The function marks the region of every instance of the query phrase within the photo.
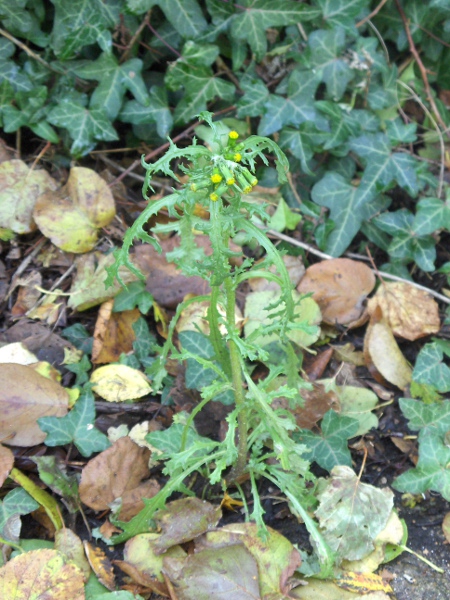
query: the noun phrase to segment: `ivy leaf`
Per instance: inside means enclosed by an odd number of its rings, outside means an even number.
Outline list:
[[[151,88],[149,100],[147,104],[142,104],[136,100],[131,100],[126,102],[119,116],[121,121],[139,125],[152,123],[156,123],[157,134],[162,138],[166,138],[172,129],[173,121],[171,112],[168,106],[167,95],[166,89],[162,86],[155,86]]]
[[[196,0],[158,0],[152,2],[152,6],[156,4],[161,8],[167,19],[178,32],[185,38],[197,38],[201,32],[207,28],[207,23],[204,17],[201,9]]]
[[[147,291],[145,282],[141,281],[133,281],[115,297],[114,302],[113,312],[120,312],[130,310],[132,310],[137,307],[142,314],[146,314],[153,304],[153,296]]]
[[[432,385],[441,393],[446,393],[450,391],[450,369],[443,361],[444,352],[441,345],[436,342],[432,342],[424,346],[419,353],[415,365],[412,376],[413,380],[419,383]]]
[[[417,195],[419,188],[416,174],[417,160],[407,154],[396,152],[392,153],[388,137],[384,134],[377,134],[365,134],[351,141],[349,147],[365,161],[365,168],[360,185],[365,194],[371,194],[375,188],[379,191],[381,187],[387,190],[395,181],[400,186],[405,189],[413,196]]]
[[[311,68],[320,70],[322,74],[322,81],[326,84],[327,92],[335,102],[343,96],[348,84],[353,79],[353,72],[348,63],[340,57],[346,45],[346,40],[345,31],[341,26],[331,30],[318,30],[311,33],[308,40],[309,52],[309,61]]]
[[[257,61],[261,61],[267,51],[267,43],[266,30],[270,27],[279,27],[293,24],[314,18],[320,14],[318,10],[291,0],[242,0],[237,7],[237,12],[230,31],[233,38],[240,40],[245,40],[249,45]]]
[[[8,540],[17,542],[20,536],[21,522],[18,516],[28,514],[39,508],[39,504],[22,488],[18,487],[10,491],[0,502],[0,536]]]
[[[259,135],[267,136],[279,130],[286,125],[290,125],[297,126],[304,122],[317,120],[317,114],[314,103],[315,93],[320,82],[320,76],[317,74],[307,73],[297,69],[293,71],[289,77],[287,87],[287,98],[272,93],[266,103],[266,113],[261,119],[258,130]]]
[[[347,444],[347,440],[355,436],[359,426],[358,420],[348,417],[338,415],[335,411],[329,410],[323,417],[321,425],[321,434],[319,435],[307,430],[302,430],[300,434],[295,434],[296,441],[305,445],[312,452],[308,455],[308,459],[316,462],[323,468],[329,471],[334,467],[338,465],[344,465],[351,466],[351,455]]]
[[[416,214],[412,226],[413,233],[417,236],[421,236],[431,234],[440,229],[450,229],[450,209],[444,202],[437,198],[423,198],[416,204]]]
[[[48,121],[54,125],[59,126],[68,130],[73,140],[71,148],[71,153],[75,156],[80,156],[84,155],[94,148],[96,144],[96,140],[108,141],[117,140],[118,136],[111,123],[102,109],[96,108],[89,110],[81,104],[69,98],[65,99],[61,99],[58,105],[50,111],[47,117]]]
[[[87,2],[83,0],[73,0],[55,3],[55,15],[51,40],[51,45],[56,55],[62,60],[66,60],[72,57],[85,46],[96,43],[105,36],[111,36],[109,29],[114,27],[119,15],[119,5],[115,3],[106,4],[100,0],[94,0]]]
[[[448,432],[450,428],[450,401],[439,402],[431,405],[426,405],[421,401],[404,398],[399,401],[403,413],[409,421],[409,427],[414,430],[419,430],[419,459],[416,467],[405,472],[395,480],[394,487],[402,491],[408,491],[412,493],[422,493],[428,490],[438,491],[446,500],[450,500],[450,473],[447,467],[450,461],[450,449],[448,445]]]
[[[386,123],[386,132],[389,137],[390,141],[393,145],[397,145],[403,143],[414,143],[417,139],[417,123],[410,123],[406,124],[398,117],[393,120]]]
[[[249,74],[245,74],[240,81],[240,88],[245,92],[241,99],[237,102],[237,116],[240,118],[248,116],[253,117],[259,117],[263,112],[266,101],[269,95],[267,87],[262,80]]]
[[[90,457],[94,452],[101,452],[110,446],[110,442],[106,436],[94,427],[95,415],[94,397],[90,390],[84,390],[74,407],[65,417],[43,417],[38,420],[39,427],[49,435],[45,440],[45,444],[53,447],[73,443],[84,457]]]
[[[75,73],[80,77],[88,80],[92,79],[100,82],[91,97],[90,108],[103,108],[109,119],[114,120],[120,111],[126,90],[130,91],[139,103],[143,105],[148,104],[149,99],[146,87],[142,77],[142,61],[138,59],[132,59],[120,65],[117,59],[110,54],[105,52],[95,61],[91,62],[84,66],[74,69]]]
[[[219,97],[225,101],[233,101],[235,90],[234,84],[215,77],[211,68],[206,66],[187,63],[183,57],[169,67],[166,75],[165,82],[168,88],[174,90],[184,87],[184,94],[182,98],[175,109],[174,118],[175,123],[186,123],[200,112],[206,109],[207,102]]]
[[[301,124],[298,128],[285,127],[281,132],[279,142],[280,147],[284,149],[288,148],[294,156],[300,160],[301,167],[304,173],[311,175],[313,174],[308,165],[308,161],[313,157],[314,151],[311,136],[305,132],[305,124]]]
[[[321,9],[322,17],[326,23],[332,26],[340,25],[347,29],[354,29],[354,21],[364,7],[367,5],[366,0],[316,0]]]
[[[214,355],[213,346],[207,337],[202,333],[195,331],[180,332],[179,337],[183,350],[201,358],[207,360],[211,359]],[[186,362],[186,388],[201,390],[202,388],[211,384],[217,379],[217,375],[213,369],[207,369],[200,363],[193,358],[188,358]]]
[[[367,190],[352,185],[341,175],[335,172],[329,172],[312,188],[312,197],[315,203],[330,209],[330,218],[335,222],[335,227],[326,240],[325,251],[333,256],[339,256],[345,251],[360,228],[361,224],[367,215],[365,206],[369,201],[376,202],[375,189]]]
[[[328,117],[331,125],[331,132],[326,134],[322,134],[324,140],[322,146],[322,150],[340,149],[338,154],[347,153],[346,145],[342,150],[342,147],[349,138],[358,134],[360,130],[360,125],[356,120],[352,118],[336,103],[328,101],[317,101],[314,106],[322,113]]]

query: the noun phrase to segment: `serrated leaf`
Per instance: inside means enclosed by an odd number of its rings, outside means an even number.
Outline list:
[[[316,120],[317,115],[314,103],[315,92],[320,82],[320,75],[305,71],[295,70],[290,75],[288,81],[287,98],[272,93],[266,103],[266,113],[262,118],[259,125],[258,130],[259,135],[267,136],[279,130],[286,125],[290,125],[297,126],[304,122]]]
[[[307,455],[309,460],[317,462],[323,468],[329,471],[334,467],[338,465],[344,465],[351,466],[352,462],[350,453],[347,442],[348,439],[355,436],[359,426],[358,422],[354,418],[338,415],[334,410],[329,410],[323,417],[321,425],[321,434],[315,434],[308,430],[303,430],[299,433],[295,435],[295,439],[306,446],[312,452]]]
[[[325,482],[318,494],[319,506],[315,513],[319,521],[322,534],[332,550],[338,553],[340,559],[357,560],[365,556],[374,549],[374,541],[377,536],[384,528],[389,518],[393,505],[393,493],[387,489],[379,489],[367,484],[363,484],[354,472],[346,466],[339,466],[332,469],[331,478]]]
[[[162,452],[167,456],[173,456],[180,452],[182,436],[185,428],[181,423],[173,423],[169,428],[164,430],[151,432],[145,438],[148,443]],[[189,449],[196,444],[200,443],[211,443],[211,439],[200,436],[192,427],[189,427],[187,431],[185,443],[185,449]]]
[[[82,455],[89,458],[94,452],[101,452],[110,446],[110,442],[106,436],[94,427],[95,415],[95,407],[93,395],[91,391],[84,391],[69,414],[62,418],[54,417],[44,417],[38,420],[39,427],[48,434],[45,440],[45,444],[52,447],[67,444],[74,443]]]
[[[144,105],[136,100],[131,100],[126,102],[119,115],[119,119],[124,122],[128,122],[137,125],[155,123],[158,134],[161,138],[165,138],[171,131],[173,122],[172,115],[168,104],[166,88],[159,86],[154,86],[150,91],[148,102]]]

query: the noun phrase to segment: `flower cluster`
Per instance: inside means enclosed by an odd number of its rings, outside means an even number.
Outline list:
[[[258,182],[257,178],[245,167],[238,164],[242,159],[242,155],[243,145],[235,143],[240,135],[235,131],[230,131],[227,146],[222,157],[217,155],[210,177],[190,182],[190,190],[194,192],[202,190],[206,190],[210,200],[215,202],[230,190],[245,194],[249,193]]]

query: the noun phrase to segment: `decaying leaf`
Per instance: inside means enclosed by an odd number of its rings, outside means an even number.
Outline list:
[[[113,196],[106,182],[93,170],[82,167],[72,167],[67,184],[57,192],[47,192],[40,195],[35,205],[33,216],[40,230],[47,237],[58,247],[67,252],[82,253],[87,252],[93,249],[98,239],[98,229],[107,226],[115,216],[115,205]]]
[[[151,452],[145,448],[141,448],[127,437],[121,437],[112,446],[89,461],[83,469],[79,489],[80,498],[86,505],[95,510],[108,510],[112,503],[121,499],[122,503],[119,515],[120,520],[128,520],[140,511],[144,506],[142,498],[151,498],[158,492],[160,487],[158,483],[152,479],[143,482],[149,475],[148,463]]]
[[[93,385],[95,393],[104,399],[110,402],[121,402],[143,397],[151,392],[152,390],[145,375],[139,370],[120,364],[111,364],[96,369],[92,374],[90,380]]]
[[[391,600],[391,596],[389,596],[383,591],[372,592],[365,594],[355,594],[355,592],[351,592],[337,586],[334,581],[327,581],[315,580],[311,577],[308,581],[308,586],[300,586],[292,591],[289,595],[300,600]]]
[[[448,543],[450,543],[450,513],[446,513],[443,520],[442,527],[444,535]]]
[[[32,446],[43,442],[47,435],[39,427],[37,420],[42,417],[51,416],[61,417],[67,414],[69,397],[65,389],[58,383],[40,375],[30,367],[10,363],[12,364],[0,364],[0,439],[4,444],[20,446]]]
[[[154,517],[155,521],[162,532],[158,539],[155,541],[153,546],[156,553],[162,553],[171,547],[192,540],[217,525],[222,515],[221,507],[194,497],[190,497],[169,502],[164,509],[158,510]]]
[[[288,594],[290,590],[289,579],[301,563],[301,555],[288,539],[278,532],[271,528],[267,528],[267,537],[263,541],[258,533],[258,526],[254,523],[233,523],[208,533],[196,542],[196,548],[210,550],[226,545],[243,544],[257,562],[259,574],[259,584],[262,598],[271,593]]]
[[[270,325],[276,317],[273,317],[285,306],[283,301],[272,310],[268,308],[278,302],[281,296],[280,291],[268,291],[254,292],[247,294],[244,314],[245,318],[244,331],[245,337],[248,337],[254,333],[257,336],[252,338],[252,343],[259,345],[264,346],[278,339],[276,334],[261,335],[256,334],[262,327]],[[303,323],[305,329],[296,329],[289,331],[288,336],[292,341],[301,347],[306,347],[312,344],[318,339],[320,332],[317,326],[321,321],[321,315],[319,307],[315,301],[311,298],[306,298],[300,299],[300,295],[293,290],[293,298],[296,304],[294,311],[296,316],[295,320],[298,324]]]
[[[87,582],[91,571],[89,563],[86,557],[82,540],[70,529],[64,528],[55,532],[55,549],[63,555],[67,560],[75,563],[81,571],[83,575],[84,582]]]
[[[87,559],[98,580],[108,589],[112,591],[116,588],[114,575],[112,565],[110,561],[103,550],[94,546],[85,540],[83,544]]]
[[[0,227],[11,230],[19,234],[29,233],[35,230],[36,226],[33,217],[33,211],[37,199],[41,194],[55,191],[60,185],[44,170],[30,169],[22,160],[11,160],[0,163]]]
[[[79,311],[83,311],[98,305],[115,296],[123,289],[120,284],[116,279],[111,287],[105,290],[105,278],[106,268],[111,266],[116,261],[113,254],[104,255],[99,252],[93,252],[76,258],[75,262],[77,271],[70,290],[70,295],[68,303],[69,308]],[[130,270],[125,267],[120,267],[119,272],[120,277],[125,285],[139,279]]]
[[[412,341],[431,334],[437,333],[440,328],[439,306],[430,294],[406,282],[388,282],[381,284],[374,297],[369,300],[367,306],[369,314],[373,314],[377,306],[381,309],[382,313],[394,335]]]
[[[412,370],[402,353],[387,322],[382,313],[380,307],[376,307],[371,316],[370,322],[366,332],[364,343],[364,354],[367,367],[375,379],[381,383],[387,381],[403,390],[411,382],[412,376]]]
[[[160,551],[155,552],[155,544],[160,539],[160,534],[154,533],[145,533],[135,536],[126,542],[124,553],[124,561],[135,568],[143,576],[157,579],[160,583],[164,582],[164,578],[162,574],[163,561],[164,557],[170,557],[181,558],[186,557],[186,553],[178,544],[167,549],[162,555]]]
[[[72,600],[84,600],[85,596],[84,589],[83,574],[75,564],[67,562],[61,553],[51,549],[42,549],[20,554],[0,568],[0,598],[19,600],[28,600],[32,598],[38,600],[60,600],[64,598]]]
[[[337,552],[341,560],[345,558],[351,560],[360,559],[374,549],[374,541],[386,525],[393,507],[393,493],[388,489],[380,489],[370,485],[361,483],[353,470],[345,466],[337,466],[332,469],[330,478],[323,482],[318,494],[319,506],[315,512],[320,524],[322,534],[333,551]]]
[[[163,571],[176,586],[178,600],[222,600],[226,597],[236,600],[255,600],[261,597],[258,582],[258,567],[254,558],[244,545],[239,544],[204,550],[190,556],[186,559],[164,557],[163,566]]]
[[[95,327],[91,362],[94,364],[100,364],[111,363],[119,360],[121,354],[130,352],[133,348],[133,343],[136,337],[133,326],[140,316],[140,309],[128,310],[117,313],[112,312],[114,300],[107,300],[100,308]]]
[[[316,263],[308,268],[297,289],[301,294],[312,293],[314,300],[319,304],[324,322],[333,325],[338,324],[350,327],[356,327],[365,323],[367,319],[367,312],[365,306],[366,297],[373,289],[375,285],[375,277],[370,268],[360,262],[344,258],[337,258]]]

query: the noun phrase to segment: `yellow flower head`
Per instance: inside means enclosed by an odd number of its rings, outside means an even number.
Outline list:
[[[210,178],[212,182],[216,184],[221,182],[223,178],[221,177],[223,176],[218,173],[212,174]]]
[[[235,184],[235,181],[234,177],[231,177],[226,180],[227,185],[230,186]]]
[[[242,155],[239,153],[235,153],[237,154],[234,154],[233,158],[235,162],[240,162],[242,158]]]
[[[211,201],[215,201],[214,202],[218,200],[219,198],[219,196],[214,192],[212,193],[211,193],[209,197]]]
[[[230,139],[234,140],[238,139],[239,135],[237,131],[233,130],[234,131],[230,131],[229,136]]]

